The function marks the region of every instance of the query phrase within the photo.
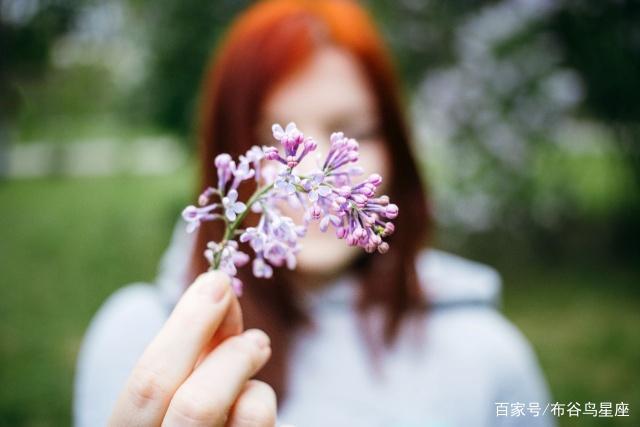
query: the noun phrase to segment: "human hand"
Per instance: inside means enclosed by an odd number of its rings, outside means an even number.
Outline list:
[[[109,426],[221,426],[229,427],[252,426],[274,426],[276,421],[276,398],[273,389],[265,383],[250,379],[266,362],[271,355],[270,340],[265,333],[257,329],[243,331],[241,308],[231,289],[229,277],[223,273],[215,271],[200,275],[187,290],[160,331],[146,349],[133,370],[114,408]]]

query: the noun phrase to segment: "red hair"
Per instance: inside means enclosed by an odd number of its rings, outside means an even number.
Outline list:
[[[400,208],[395,232],[389,239],[391,248],[386,255],[363,253],[353,267],[361,285],[356,308],[363,317],[370,307],[381,306],[385,314],[384,330],[380,331],[362,330],[372,339],[391,344],[405,315],[416,310],[423,312],[426,306],[415,269],[415,255],[425,243],[432,224],[416,163],[410,152],[408,132],[400,102],[397,80],[387,51],[371,19],[363,9],[354,2],[345,0],[270,0],[257,3],[241,15],[232,26],[206,74],[201,94],[199,133],[199,156],[201,175],[198,190],[217,184],[212,160],[219,153],[226,152],[236,157],[255,144],[259,144],[257,127],[265,100],[278,84],[304,65],[319,47],[329,44],[345,50],[357,60],[376,100],[383,139],[387,146],[391,161],[391,180],[388,194]],[[245,284],[245,293],[240,300],[246,327],[260,327],[271,336],[273,353],[270,361],[257,376],[272,385],[281,400],[285,394],[288,350],[294,330],[308,320],[291,285],[292,276],[278,268],[271,280],[255,279],[244,268],[239,275]],[[222,224],[209,222],[199,229],[192,258],[191,279],[209,267],[202,254],[208,241],[221,239]],[[252,190],[246,183],[240,192],[245,198]]]

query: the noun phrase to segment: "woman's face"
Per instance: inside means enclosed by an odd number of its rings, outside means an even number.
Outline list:
[[[274,141],[271,135],[271,123],[279,123],[284,126],[293,121],[305,135],[313,137],[318,145],[317,156],[308,156],[296,169],[302,173],[312,169],[328,151],[331,132],[342,131],[347,136],[357,139],[360,144],[360,166],[365,170],[362,179],[375,172],[389,179],[388,153],[381,135],[375,99],[355,58],[346,51],[333,47],[324,47],[316,52],[305,66],[289,78],[273,92],[267,100],[263,112],[262,122],[259,128],[264,145],[273,145]],[[317,222],[311,222],[307,234],[302,240],[302,249],[298,256],[298,271],[309,274],[330,274],[338,272],[350,264],[362,249],[347,246],[344,241],[337,239],[332,227],[325,233],[320,231]],[[298,223],[302,223],[302,212],[283,205],[283,210]]]

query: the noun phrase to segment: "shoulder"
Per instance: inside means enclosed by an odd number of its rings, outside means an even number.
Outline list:
[[[106,423],[111,407],[135,363],[146,347],[162,326],[170,310],[163,300],[156,286],[139,283],[126,286],[113,293],[102,305],[91,321],[83,339],[77,361],[75,382],[74,413],[76,425],[98,425]]]
[[[524,371],[537,364],[533,348],[527,339],[519,329],[499,311],[491,307],[474,306],[466,308],[435,308],[426,320],[430,335],[430,341],[454,359],[459,355],[460,361],[468,365],[480,366],[484,369],[513,374]],[[469,363],[471,355],[473,360]]]
[[[83,359],[106,351],[112,355],[121,349],[145,347],[149,339],[155,335],[167,318],[169,307],[165,305],[155,285],[138,283],[123,287],[115,292],[104,302],[91,321],[83,340],[79,356],[80,362],[87,361]]]
[[[495,308],[483,307],[476,307],[467,309],[437,310],[429,318],[428,328],[434,338],[431,342],[440,354],[451,372],[463,373],[468,381],[482,383],[485,393],[497,401],[518,402],[547,402],[549,398],[548,386],[533,346],[519,328]]]
[[[528,341],[516,327],[499,311],[502,281],[498,272],[490,266],[439,250],[427,249],[420,253],[417,260],[417,269],[423,289],[432,308],[431,313],[426,321],[435,335],[451,345],[455,345],[473,348],[475,354],[479,357],[485,352],[490,353],[491,358],[498,356],[504,359],[518,359],[529,351]]]
[[[453,254],[434,249],[427,249],[419,253],[416,260],[416,269],[424,291],[431,305],[442,305],[458,303],[485,303],[491,305],[499,305],[502,282],[500,275],[495,269],[485,264],[469,260]]]
[[[168,314],[169,307],[164,303],[156,286],[148,284],[136,283],[121,288],[112,294],[102,305],[92,319],[84,339],[84,344],[98,343],[112,336],[118,336],[120,341],[124,338],[123,333],[131,334],[137,332],[143,333],[147,330],[151,331],[162,325]]]
[[[427,250],[418,257],[418,270],[424,291],[432,305],[432,310],[425,320],[428,332],[426,345],[451,369],[466,371],[471,375],[489,375],[492,390],[498,395],[504,391],[511,400],[523,395],[540,397],[546,395],[546,386],[534,351],[529,341],[519,329],[499,311],[502,282],[500,275],[492,267],[437,250]]]

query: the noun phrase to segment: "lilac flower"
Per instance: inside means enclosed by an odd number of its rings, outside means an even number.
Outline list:
[[[264,153],[262,149],[260,147],[256,146],[252,146],[247,152],[244,157],[250,162],[252,162],[254,167],[256,167],[264,157]],[[243,157],[242,155],[241,158]]]
[[[188,222],[187,231],[190,233],[194,231],[200,226],[201,222],[215,219],[215,215],[211,213],[214,210],[220,206],[217,204],[213,204],[203,207],[197,207],[192,205],[188,206],[183,210],[182,215],[183,219]]]
[[[223,244],[213,242],[209,242],[205,251],[204,254],[208,261],[213,264],[217,255],[219,258],[218,268],[227,274],[232,278],[232,288],[235,294],[239,296],[242,296],[243,285],[242,281],[235,276],[237,273],[237,267],[241,267],[247,264],[249,260],[249,255],[243,252],[238,249],[238,242],[231,240]]]
[[[285,195],[290,195],[295,194],[297,190],[297,186],[300,182],[300,178],[297,176],[286,172],[282,172],[282,173],[278,175],[274,183],[274,188],[282,194]]]
[[[255,172],[254,176],[257,181],[261,176],[260,171],[261,173],[261,163],[265,156],[264,150],[257,146],[254,146],[246,152],[245,156],[240,156],[241,161],[245,161],[251,164]]]
[[[214,162],[217,169],[218,181],[218,191],[223,192],[227,182],[230,178],[232,174],[231,169],[231,165],[234,163],[230,155],[224,153],[217,156]]]
[[[238,192],[233,188],[227,195],[227,196],[222,199],[222,203],[224,207],[225,216],[229,221],[233,221],[236,219],[237,215],[245,211],[247,206],[242,202],[237,201],[238,196]]]
[[[209,187],[204,190],[199,197],[198,202],[199,206],[204,206],[208,204],[211,196],[215,194],[217,190],[211,187]]]
[[[284,130],[279,124],[274,124],[272,128],[272,132],[275,139],[279,141],[284,148],[285,157],[280,155],[275,147],[267,147],[263,149],[267,159],[276,160],[285,165],[291,170],[300,163],[306,155],[315,150],[318,146],[312,138],[306,138],[297,128],[294,122],[290,122]],[[300,151],[300,146],[303,149]]]
[[[266,242],[267,242],[268,236],[263,232],[259,229],[254,227],[248,227],[245,231],[240,237],[240,241],[244,243],[248,241],[252,248],[256,253],[262,251]]]
[[[242,296],[243,292],[243,282],[239,279],[236,277],[232,277],[232,281],[231,285],[234,292],[238,297]]]
[[[330,138],[331,146],[322,169],[325,173],[329,173],[347,164],[358,160],[358,143],[354,139],[346,138],[342,132],[337,132],[332,134]]]
[[[247,264],[250,258],[247,254],[238,249],[238,242],[231,240],[223,244],[212,242],[208,242],[204,255],[211,262],[213,262],[216,256],[219,256],[219,269],[231,276],[235,276],[237,273],[237,268]]]
[[[260,177],[265,185],[269,185],[275,182],[275,181],[278,176],[278,168],[273,164],[267,164],[262,167]]]
[[[255,170],[251,168],[249,160],[246,157],[242,156],[241,157],[240,163],[236,166],[235,162],[231,162],[230,167],[230,171],[234,178],[233,182],[231,186],[232,191],[238,188],[239,184],[243,181],[253,178],[255,174]]]
[[[263,206],[263,213],[257,227],[248,227],[240,237],[240,242],[248,242],[259,258],[264,258],[271,264],[275,266],[280,266],[286,264],[291,270],[296,266],[295,253],[299,252],[300,246],[298,243],[298,239],[303,236],[306,231],[304,227],[296,225],[294,221],[288,217],[279,215],[273,207]],[[261,267],[260,263],[253,268]]]
[[[302,181],[302,186],[307,192],[308,197],[311,202],[316,202],[319,197],[327,197],[333,192],[330,186],[324,183],[324,175],[319,173],[315,173],[311,178]]]
[[[275,139],[279,141],[284,146],[286,155],[289,156],[295,156],[296,153],[299,146],[304,140],[304,135],[299,131],[294,123],[290,121],[285,130],[278,124],[274,124],[272,127],[272,132]]]
[[[271,231],[274,236],[280,240],[293,244],[298,240],[296,239],[305,235],[305,227],[297,226],[293,220],[289,217],[283,216],[273,216],[270,225]]]
[[[292,248],[280,241],[270,241],[266,246],[264,252],[264,256],[273,266],[281,266],[285,264],[291,270],[295,268],[296,264],[296,259],[295,254],[300,248]]]
[[[277,147],[252,147],[235,162],[228,154],[221,154],[215,158],[218,180],[217,188],[208,187],[197,200],[200,207],[188,206],[183,212],[183,217],[188,222],[187,231],[193,231],[204,221],[225,219],[226,228],[222,242],[209,242],[204,255],[212,266],[231,275],[233,289],[240,296],[243,283],[236,277],[238,268],[248,263],[249,255],[239,250],[238,242],[247,244],[254,253],[252,272],[255,277],[266,278],[273,277],[273,267],[286,266],[293,270],[296,265],[296,254],[302,249],[299,241],[305,234],[307,225],[312,221],[319,221],[319,229],[324,232],[332,225],[337,238],[345,240],[348,245],[361,247],[368,252],[387,253],[390,245],[382,239],[394,233],[395,227],[391,221],[398,216],[398,206],[390,202],[388,196],[376,196],[376,192],[382,182],[382,177],[375,173],[355,184],[351,181],[363,172],[357,165],[359,144],[340,132],[332,133],[330,140],[330,148],[321,167],[304,177],[296,173],[295,168],[306,156],[317,148],[316,142],[298,130],[294,123],[289,123],[284,129],[276,123],[272,128],[273,136],[283,146],[283,155]],[[253,177],[258,184],[264,184],[249,199],[248,206],[238,200],[238,187]],[[304,225],[298,225],[291,218],[284,216],[278,207],[284,200],[292,206],[304,209]],[[237,218],[249,208],[260,217],[256,226],[240,230]],[[218,199],[216,203],[210,203],[212,198]],[[234,237],[240,234],[237,242]]]
[[[320,230],[324,232],[327,230],[330,223],[334,225],[334,227],[338,227],[342,225],[342,219],[335,215],[327,213],[320,221],[319,226]]]
[[[272,146],[265,146],[264,145],[263,150],[264,155],[267,160],[277,160],[282,162],[283,163],[287,163],[281,157],[277,148]]]
[[[273,270],[271,266],[265,262],[263,258],[258,256],[253,260],[252,267],[252,271],[255,277],[260,278],[270,278],[273,274]]]

